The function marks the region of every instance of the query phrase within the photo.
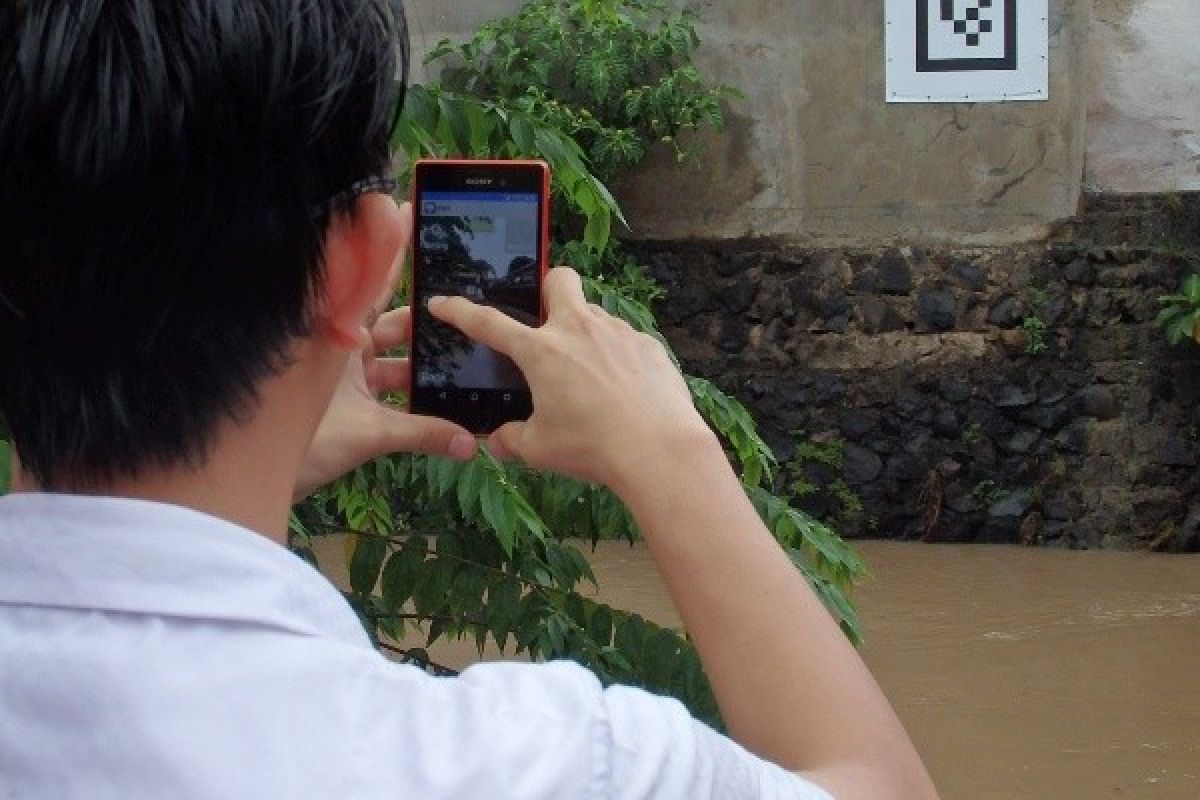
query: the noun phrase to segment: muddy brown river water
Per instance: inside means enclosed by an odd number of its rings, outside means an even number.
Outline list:
[[[919,745],[945,800],[1088,800],[1096,798],[1200,800],[1200,557],[1148,555],[870,542],[857,545],[875,576],[856,593],[868,638],[863,654]],[[602,599],[673,626],[678,619],[644,549],[605,543],[593,557]],[[472,645],[456,643],[439,649],[434,655],[460,667],[478,658]]]

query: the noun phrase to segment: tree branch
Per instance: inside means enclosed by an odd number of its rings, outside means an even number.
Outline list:
[[[399,663],[416,666],[428,672],[436,677],[457,677],[460,672],[449,667],[436,663],[429,658],[427,652],[418,648],[406,649],[380,642],[379,647],[384,650],[400,656]]]

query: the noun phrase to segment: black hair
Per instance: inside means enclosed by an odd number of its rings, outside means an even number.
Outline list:
[[[93,485],[118,477],[135,477],[149,468],[200,464],[221,421],[245,419],[255,406],[258,382],[285,367],[292,339],[305,334],[322,267],[323,238],[335,215],[352,210],[327,204],[349,185],[390,169],[389,141],[403,95],[409,45],[400,0],[0,0],[0,412],[27,472],[46,489]]]

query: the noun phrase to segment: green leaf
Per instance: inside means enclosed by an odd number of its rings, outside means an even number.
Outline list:
[[[669,687],[677,664],[677,658],[680,648],[680,641],[678,635],[668,629],[659,629],[649,639],[646,643],[644,653],[646,678],[652,685],[665,688]]]
[[[613,618],[611,610],[605,606],[595,607],[586,626],[587,633],[594,641],[605,646],[611,642],[613,634]]]
[[[495,534],[506,555],[512,556],[516,543],[516,529],[509,511],[506,495],[502,487],[496,481],[489,479],[483,483],[481,495],[481,509],[485,520]]]
[[[1157,315],[1154,323],[1156,327],[1164,327],[1174,321],[1182,312],[1176,307],[1166,307]]]
[[[860,646],[864,640],[856,609],[843,592],[839,591],[830,581],[815,572],[809,564],[803,552],[794,548],[787,548],[786,552],[793,563],[804,576],[828,610],[832,613],[851,642],[856,646]]]
[[[449,140],[445,143],[451,146],[454,153],[468,155],[471,149],[471,131],[464,101],[448,93],[440,93],[438,100],[441,118],[439,125],[444,124],[449,134]]]
[[[528,116],[520,114],[513,114],[510,121],[510,134],[521,155],[528,156],[533,154],[536,150],[534,127]]]
[[[405,93],[404,116],[411,120],[415,129],[431,133],[436,127],[439,114],[436,99],[428,89],[419,85],[413,85]]]
[[[631,615],[626,617],[617,624],[614,639],[614,644],[620,653],[637,669],[643,660],[643,651],[645,632],[645,622],[640,616]]]
[[[11,469],[10,460],[10,445],[0,438],[0,495],[7,492]],[[311,531],[294,510],[289,513],[289,532],[304,540],[306,545],[311,546],[313,536]]]
[[[497,118],[486,111],[477,102],[465,103],[465,108],[469,133],[470,150],[472,155],[478,157],[485,157],[491,155],[490,148],[491,137],[497,126],[498,122]]]
[[[357,537],[349,569],[351,588],[357,594],[366,596],[372,593],[378,580],[383,563],[387,553],[387,540],[381,536],[362,535]]]
[[[413,592],[413,607],[419,615],[430,616],[440,611],[445,602],[447,592],[453,580],[455,568],[453,564],[434,559],[425,563],[418,576]]]
[[[480,492],[485,476],[485,469],[482,459],[477,458],[465,466],[458,477],[457,488],[457,497],[462,514],[468,519],[473,518],[478,512],[480,501]]]
[[[587,622],[583,598],[578,593],[571,592],[567,594],[564,603],[564,610],[570,619],[577,625],[581,627],[585,626]]]
[[[412,595],[418,574],[425,559],[425,550],[414,547],[405,547],[393,554],[387,561],[382,574],[382,594],[385,605],[391,610],[398,610]]]
[[[1200,305],[1200,273],[1195,273],[1186,278],[1182,286],[1181,293],[1186,296],[1191,303]]]
[[[617,201],[607,186],[597,178],[593,176],[592,181],[599,196],[606,204],[609,210],[621,223],[628,230],[632,230]]]
[[[503,650],[506,645],[508,636],[512,631],[518,619],[520,611],[521,587],[517,579],[506,576],[491,586],[488,591],[489,627],[498,647]]]
[[[585,229],[584,240],[595,252],[602,252],[607,248],[611,234],[611,215],[606,211],[598,210],[589,215]]]
[[[440,494],[446,494],[456,483],[463,468],[463,463],[446,458],[433,458],[432,460],[436,468],[436,488]]]
[[[447,628],[447,621],[443,618],[432,620],[430,624],[426,643],[426,647],[433,645],[445,632]]]

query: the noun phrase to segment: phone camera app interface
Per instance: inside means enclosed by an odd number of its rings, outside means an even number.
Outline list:
[[[538,195],[533,193],[477,192],[424,192],[421,202],[420,262],[417,266],[418,294],[424,299],[438,295],[459,296],[496,308],[526,325],[537,325],[540,320],[538,249]],[[425,324],[416,325],[416,346],[420,353],[417,388],[432,389],[527,389],[526,383],[512,360],[488,348],[474,343],[455,330],[423,314]]]

